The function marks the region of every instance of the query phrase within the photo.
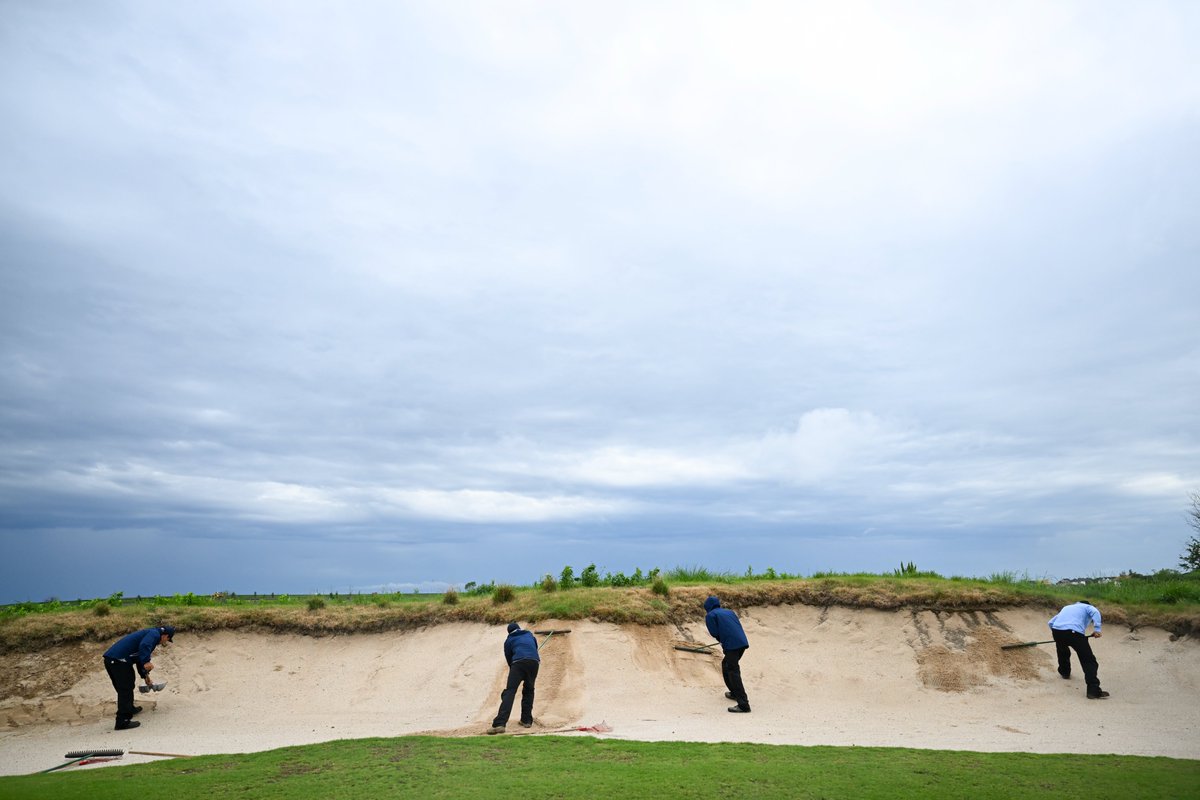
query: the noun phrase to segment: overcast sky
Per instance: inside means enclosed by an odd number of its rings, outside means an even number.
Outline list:
[[[532,581],[567,564],[610,572],[697,565],[720,571],[890,571],[904,561],[948,575],[1082,576],[1175,567],[1188,537],[1188,495],[1200,487],[1200,4],[1189,2],[468,3],[4,2],[0,7],[0,601],[197,591],[299,592]]]

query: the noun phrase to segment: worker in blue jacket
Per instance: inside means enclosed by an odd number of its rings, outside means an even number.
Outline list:
[[[709,633],[718,640],[724,652],[722,663],[722,675],[728,690],[725,695],[728,699],[736,700],[737,705],[727,708],[730,713],[750,713],[751,710],[741,676],[739,663],[749,645],[741,624],[735,612],[720,606],[720,600],[715,596],[709,596],[704,603],[706,614],[705,622]]]
[[[1048,623],[1056,646],[1059,673],[1063,679],[1069,679],[1071,672],[1071,650],[1075,651],[1084,674],[1087,699],[1102,699],[1108,697],[1110,693],[1101,689],[1098,677],[1098,661],[1092,651],[1086,629],[1090,622],[1093,631],[1089,638],[1101,638],[1102,617],[1098,609],[1085,600],[1064,606]]]
[[[488,731],[488,735],[503,734],[512,710],[517,690],[523,683],[520,724],[528,729],[533,723],[533,708],[536,678],[540,667],[539,647],[532,632],[521,629],[516,622],[512,622],[507,627],[508,635],[504,644],[504,655],[509,667],[509,672],[506,687],[502,694],[501,704],[492,726]]]
[[[153,670],[152,653],[156,647],[173,640],[175,628],[170,625],[140,630],[123,637],[105,652],[103,657],[106,670],[117,693],[117,705],[115,731],[139,727],[140,723],[131,718],[143,709],[134,705],[133,694],[136,682],[135,671],[143,678],[148,688],[159,689],[163,684],[153,684],[149,674]]]

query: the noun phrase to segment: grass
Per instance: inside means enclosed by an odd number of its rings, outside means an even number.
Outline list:
[[[170,623],[185,632],[243,629],[314,635],[400,630],[452,622],[480,622],[500,625],[512,620],[585,619],[634,624],[677,624],[702,619],[701,601],[710,593],[720,594],[723,604],[738,608],[792,604],[892,610],[907,608],[947,611],[989,611],[1026,606],[1053,610],[1084,595],[1101,607],[1106,623],[1159,627],[1179,635],[1200,634],[1200,572],[1183,574],[1168,570],[1149,576],[1130,575],[1084,587],[1055,585],[1006,572],[986,578],[945,577],[918,570],[910,563],[888,574],[818,573],[808,578],[768,571],[737,576],[690,567],[644,577],[641,585],[572,586],[547,593],[540,580],[526,587],[489,586],[456,594],[457,602],[447,603],[444,594],[316,595],[174,595],[169,597],[125,598],[118,593],[106,598],[71,602],[23,603],[0,608],[0,652],[29,652],[61,642],[112,640],[140,627]]]
[[[974,800],[1021,798],[1086,799],[1118,797],[1128,800],[1193,796],[1200,779],[1200,761],[1112,755],[1050,755],[917,750],[896,748],[850,748],[668,742],[631,742],[578,737],[441,738],[413,737],[348,740],[249,754],[209,756],[114,768],[0,778],[0,797],[57,800],[150,797],[166,792],[176,798],[309,799],[340,797],[458,799],[509,797],[536,798],[624,797],[706,798],[749,795],[758,798],[970,798]]]

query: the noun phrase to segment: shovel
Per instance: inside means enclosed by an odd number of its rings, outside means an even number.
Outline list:
[[[716,647],[720,642],[716,642],[706,645],[691,645],[687,646],[681,645],[674,645],[675,650],[708,654],[712,654],[712,650],[710,648]]]
[[[1053,639],[1048,641],[1036,641],[1005,645],[1001,646],[1001,650],[1007,650],[1023,648],[1046,644],[1054,643]]]

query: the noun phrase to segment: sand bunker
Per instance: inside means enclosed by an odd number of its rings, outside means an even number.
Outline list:
[[[1046,613],[1029,609],[984,613],[888,612],[802,606],[739,609],[751,646],[741,664],[754,713],[729,715],[717,656],[678,651],[677,642],[711,642],[701,622],[680,628],[628,626],[582,621],[538,623],[537,628],[571,628],[545,642],[532,735],[607,723],[612,738],[909,747],[998,751],[1113,753],[1200,758],[1200,642],[1174,639],[1163,630],[1106,628],[1105,637],[1094,642],[1109,700],[1085,701],[1081,671],[1065,682],[1054,671],[1053,645],[1001,652],[1000,644],[1047,639]],[[66,646],[38,654],[0,656],[0,673],[10,677],[0,688],[0,774],[21,774],[56,765],[65,752],[89,748],[122,748],[188,754],[247,752],[336,739],[410,734],[479,735],[491,723],[505,676],[502,627],[455,623],[410,632],[322,637],[241,633],[179,634],[175,643],[157,652],[155,677],[169,682],[162,694],[140,695],[142,728],[113,732],[114,695],[99,657],[108,644]],[[127,755],[123,764],[146,759]]]

